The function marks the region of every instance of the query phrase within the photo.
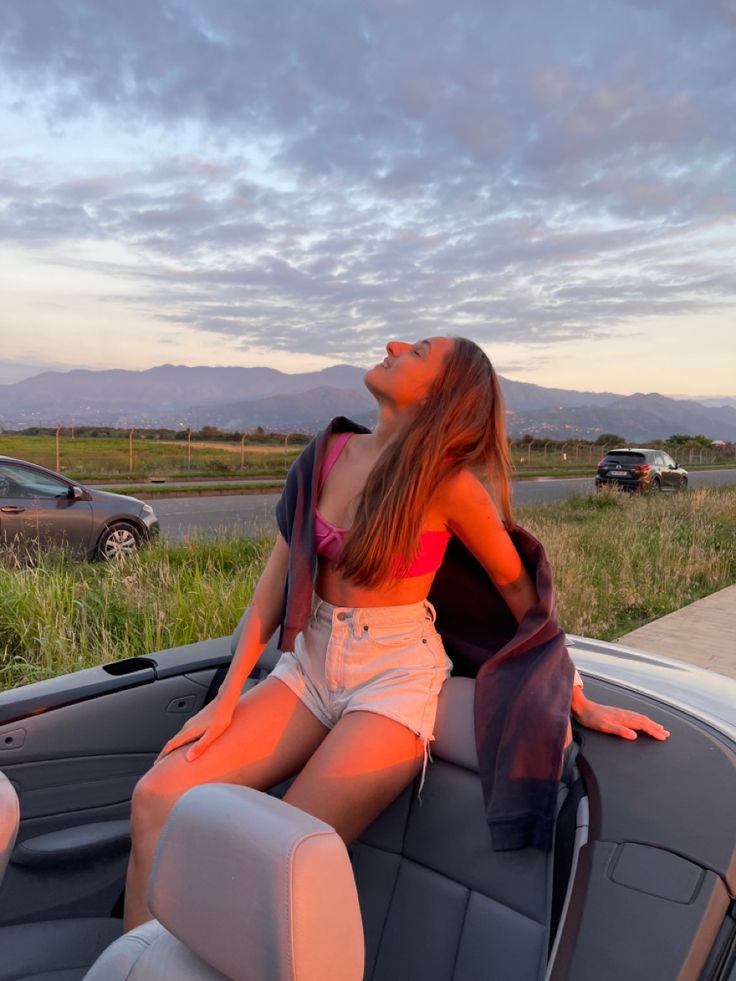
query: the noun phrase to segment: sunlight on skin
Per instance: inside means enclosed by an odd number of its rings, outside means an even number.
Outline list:
[[[0,851],[6,850],[10,844],[11,838],[16,832],[14,821],[12,827],[8,826],[5,830],[5,834],[3,834],[3,828],[0,826]]]
[[[352,779],[363,777],[369,778],[378,773],[383,773],[393,767],[415,762],[423,757],[423,746],[420,738],[401,724],[378,714],[379,719],[384,718],[395,725],[401,725],[402,731],[389,740],[361,741],[360,752],[347,756],[341,753],[333,755],[321,771],[323,779],[338,780],[348,777]],[[343,718],[353,715],[376,715],[376,713],[347,713]],[[362,724],[364,720],[351,720]]]
[[[480,480],[466,468],[459,473],[443,488],[440,499],[447,512],[449,529],[455,533],[484,567],[493,583],[501,590],[507,600],[503,587],[511,587],[508,591],[510,596],[524,591],[529,606],[536,601],[536,594],[527,575],[517,551],[497,512],[490,495]],[[512,607],[517,619],[521,619],[516,610]]]
[[[192,782],[239,782],[247,776],[248,785],[267,787],[283,778],[282,771],[294,771],[322,740],[328,731],[283,683],[271,678],[252,688],[238,700],[229,725],[202,754],[193,759],[186,758],[191,739],[160,757],[150,772],[151,780],[164,796],[177,793],[177,786],[191,786]]]
[[[333,826],[347,844],[359,836],[365,829],[411,782],[421,769],[424,753],[421,739],[399,722],[371,711],[356,711],[345,714],[312,756],[283,799]]]

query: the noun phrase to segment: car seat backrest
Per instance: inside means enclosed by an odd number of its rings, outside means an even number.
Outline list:
[[[1,885],[15,842],[20,820],[18,797],[14,787],[0,770],[0,885]]]
[[[346,981],[360,981],[363,975],[363,940],[359,906],[349,859],[341,839],[331,827],[284,802],[249,788],[220,784],[198,785],[183,795],[172,810],[160,839],[149,882],[148,903],[157,918],[119,939],[101,956],[86,977],[87,981],[203,981],[223,977],[238,981],[294,981],[324,981],[331,976]]]
[[[420,978],[424,981],[467,981],[490,976],[496,981],[541,978],[546,961],[551,890],[552,856],[536,848],[496,853],[491,848],[477,764],[473,722],[474,681],[463,678],[449,678],[442,691],[432,750],[433,757],[419,801],[415,781],[350,849],[361,904],[366,945],[366,981],[388,981],[397,977]],[[566,791],[561,787],[560,802]]]

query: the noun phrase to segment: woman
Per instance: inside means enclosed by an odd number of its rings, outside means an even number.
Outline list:
[[[152,917],[145,904],[145,890],[156,841],[173,803],[191,786],[206,782],[232,782],[265,790],[298,772],[284,799],[332,825],[347,843],[356,837],[422,769],[433,732],[438,695],[452,665],[434,624],[435,608],[427,599],[452,533],[495,587],[515,625],[540,602],[536,588],[506,528],[512,528],[509,486],[510,465],[500,390],[491,364],[479,346],[463,338],[435,337],[412,344],[390,341],[385,359],[366,373],[365,384],[378,403],[378,423],[372,432],[343,419],[345,433],[332,426],[312,443],[293,466],[277,511],[280,534],[252,597],[229,671],[217,696],[167,743],[154,767],[139,782],[133,795],[131,856],[126,891],[125,930]],[[661,740],[669,733],[645,716],[591,703],[576,686],[571,707],[581,724],[634,739],[638,728]],[[280,624],[283,656],[269,677],[242,696],[241,689],[259,655]],[[569,719],[572,667],[568,660],[553,691]],[[552,760],[559,777],[561,741]],[[487,477],[495,499],[490,497],[478,475]]]

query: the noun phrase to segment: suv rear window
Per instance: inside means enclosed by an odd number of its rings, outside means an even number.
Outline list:
[[[634,464],[644,462],[646,458],[643,453],[631,452],[616,452],[607,454],[603,461],[607,463],[613,463]]]

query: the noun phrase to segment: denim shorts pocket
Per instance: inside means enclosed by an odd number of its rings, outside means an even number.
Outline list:
[[[435,660],[436,666],[448,672],[452,669],[453,665],[445,650],[441,636],[432,624],[427,623],[423,638],[427,647],[431,650]]]
[[[422,621],[405,623],[391,624],[369,624],[365,632],[369,640],[375,645],[392,649],[401,649],[413,644],[421,644],[424,634],[426,624]]]

